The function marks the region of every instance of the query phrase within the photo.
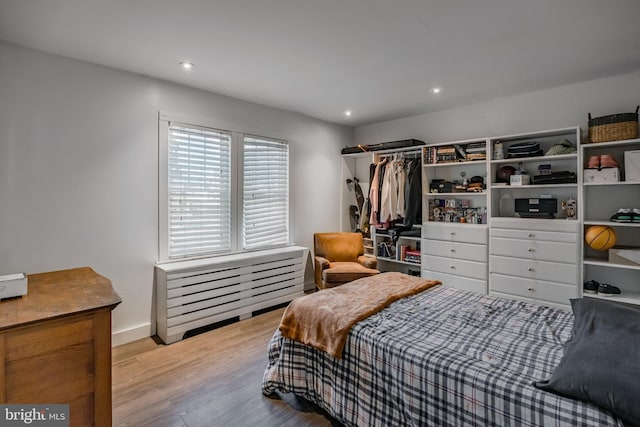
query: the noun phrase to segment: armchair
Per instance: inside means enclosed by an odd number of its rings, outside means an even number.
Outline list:
[[[333,233],[314,233],[314,265],[315,283],[319,289],[331,288],[360,278],[379,274],[377,268],[377,259],[365,256],[362,233],[342,232]]]

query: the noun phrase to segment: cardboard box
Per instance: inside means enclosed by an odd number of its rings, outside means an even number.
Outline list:
[[[619,168],[603,168],[599,170],[597,169],[584,169],[583,179],[585,183],[603,183],[616,182],[620,181],[620,173]]]
[[[616,247],[609,249],[608,254],[609,256],[608,261],[612,263],[635,266],[640,266],[640,247],[626,247],[622,246],[620,247]]]
[[[624,153],[625,167],[625,181],[640,181],[640,150],[634,150],[632,151],[627,151]]]
[[[514,186],[529,185],[530,181],[530,176],[528,175],[517,175],[515,174],[510,176],[510,185]]]

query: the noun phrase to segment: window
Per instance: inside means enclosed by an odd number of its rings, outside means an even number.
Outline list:
[[[271,138],[175,122],[161,116],[160,120],[159,185],[159,261],[191,258],[284,246],[289,244],[289,147],[287,142]]]
[[[288,144],[279,141],[250,136],[245,136],[243,143],[244,176],[243,201],[243,248],[248,249],[287,244],[289,239],[288,234]]]
[[[176,258],[193,256],[230,250],[231,246],[231,134],[221,132],[171,125],[169,129],[168,181],[169,235],[169,258]]]

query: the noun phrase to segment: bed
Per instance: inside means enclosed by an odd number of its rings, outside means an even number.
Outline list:
[[[314,403],[346,426],[561,426],[566,425],[595,426],[621,426],[635,425],[627,413],[625,425],[620,418],[592,403],[563,396],[534,387],[532,383],[550,378],[563,357],[563,348],[572,335],[574,316],[569,312],[512,300],[484,295],[438,285],[413,295],[402,298],[353,325],[349,332],[339,358],[311,346],[283,336],[278,328],[267,346],[269,361],[263,377],[262,392],[270,397],[280,393],[292,393]],[[393,281],[399,273],[382,273]]]

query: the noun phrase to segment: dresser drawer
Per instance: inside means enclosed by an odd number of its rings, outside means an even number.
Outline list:
[[[460,259],[481,262],[487,262],[487,246],[483,244],[478,244],[451,242],[439,240],[423,239],[422,250],[422,255],[430,255]]]
[[[490,250],[492,255],[498,255],[548,261],[572,263],[574,264],[578,262],[578,250],[575,243],[565,243],[531,240],[521,240],[497,237],[491,237]]]
[[[492,228],[503,228],[519,230],[536,231],[560,232],[577,233],[580,225],[579,221],[565,220],[539,219],[529,219],[515,218],[492,218]]]
[[[487,226],[467,225],[459,225],[437,224],[427,223],[429,224],[423,225],[423,238],[428,239],[443,240],[455,242],[462,242],[469,243],[486,244],[488,239]]]
[[[486,280],[487,274],[487,266],[486,262],[478,262],[441,257],[428,255],[423,257],[422,264],[422,269],[431,270],[443,273],[448,273],[482,280]]]
[[[570,304],[569,299],[578,297],[576,285],[569,285],[516,277],[508,276],[492,273],[490,277],[491,283],[491,290],[502,293],[562,304]]]
[[[447,274],[429,270],[422,270],[422,277],[431,280],[438,280],[442,282],[443,286],[447,286],[459,289],[480,293],[486,295],[487,291],[487,282],[483,280],[474,279],[466,277]]]
[[[524,240],[527,241],[544,241],[555,242],[576,243],[578,240],[578,234],[573,232],[560,232],[544,231],[520,229],[492,228],[490,232],[490,237],[500,237]]]
[[[491,254],[490,258],[491,268],[491,273],[504,274],[524,278],[549,281],[573,285],[577,285],[578,279],[578,265],[558,262],[551,262],[499,256]]]

